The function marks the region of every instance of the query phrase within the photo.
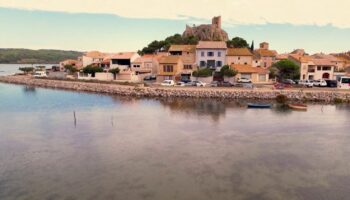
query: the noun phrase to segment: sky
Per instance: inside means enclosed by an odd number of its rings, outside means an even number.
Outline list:
[[[186,24],[209,24],[213,16],[222,16],[224,30],[226,30],[231,38],[236,36],[245,38],[249,43],[254,39],[256,47],[261,42],[265,41],[270,43],[270,47],[281,53],[289,52],[298,48],[303,48],[310,53],[322,52],[327,53],[350,51],[350,19],[346,14],[350,5],[350,0],[337,0],[337,2],[326,0],[266,0],[181,0],[174,1],[166,0],[79,0],[0,0],[0,48],[60,49],[85,51],[96,50],[107,52],[136,51],[154,40],[161,40],[170,35],[183,32]]]

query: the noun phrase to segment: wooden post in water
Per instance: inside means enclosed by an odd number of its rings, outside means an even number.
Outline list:
[[[74,121],[74,125],[76,128],[77,122],[76,115],[75,111],[73,111]]]

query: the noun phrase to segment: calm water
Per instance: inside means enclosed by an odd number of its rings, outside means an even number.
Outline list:
[[[249,200],[279,199],[298,200],[333,200],[348,199],[350,194],[350,107],[346,105],[332,106],[310,105],[308,112],[295,112],[278,109],[266,110],[247,110],[238,102],[223,102],[203,100],[141,100],[55,90],[0,84],[0,200],[25,199],[89,199],[93,200],[102,199],[133,200],[147,199],[158,200]],[[73,111],[77,113],[74,123]]]

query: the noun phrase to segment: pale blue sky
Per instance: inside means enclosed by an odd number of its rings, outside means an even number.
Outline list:
[[[80,50],[82,51],[97,50],[108,52],[129,51],[135,51],[141,48],[153,40],[160,40],[175,33],[183,33],[186,24],[191,24],[194,22],[201,22],[210,23],[210,20],[206,19],[189,18],[183,19],[169,19],[135,18],[121,17],[115,14],[100,14],[74,13],[51,11],[28,10],[12,8],[0,8],[0,48],[16,48],[49,49]],[[303,48],[308,52],[312,53],[319,52],[341,52],[350,50],[350,28],[339,28],[332,25],[294,25],[290,23],[270,23],[268,22],[260,24],[248,23],[229,23],[225,22],[223,27],[228,33],[231,38],[237,36],[247,39],[249,43],[254,40],[257,47],[259,42],[265,41],[269,42],[272,49],[276,49],[280,53],[289,52],[297,48]],[[226,18],[223,14],[223,20]]]

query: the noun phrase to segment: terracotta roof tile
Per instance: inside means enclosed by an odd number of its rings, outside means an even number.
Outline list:
[[[161,57],[159,60],[159,63],[166,64],[175,64],[179,62],[180,59],[181,61],[181,57],[179,56],[163,56],[165,57]]]
[[[240,73],[251,73],[266,74],[269,72],[265,69],[257,67],[253,67],[250,65],[242,65],[234,64],[230,66],[232,67],[231,68],[238,71]]]
[[[259,55],[257,56],[266,57],[275,57],[277,53],[278,52],[270,50],[264,49],[258,49],[254,51],[256,52],[255,53]]]
[[[195,47],[198,49],[227,49],[227,45],[226,42],[222,41],[199,41],[198,45]]]
[[[169,52],[175,51],[178,52],[178,51],[185,52],[189,52],[194,53],[196,48],[196,45],[171,45],[169,49]]]
[[[137,53],[135,52],[119,52],[121,53],[114,54],[109,57],[112,59],[130,59]]]
[[[248,48],[228,48],[227,52],[227,56],[253,56],[253,55]]]

